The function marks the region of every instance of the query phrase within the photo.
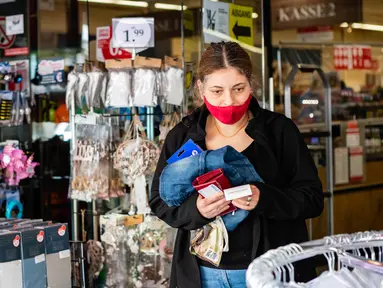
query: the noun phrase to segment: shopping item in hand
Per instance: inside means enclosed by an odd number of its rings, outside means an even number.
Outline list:
[[[190,139],[178,149],[167,161],[168,164],[170,164],[189,157],[197,155],[203,152],[203,151],[199,146],[195,144],[193,140]]]
[[[160,185],[159,189],[161,199],[169,206],[179,206],[196,191],[192,184],[196,178],[208,172],[218,169],[222,169],[225,175],[233,187],[263,181],[248,159],[243,155],[230,146],[226,146],[216,150],[208,150],[193,156],[185,158],[170,164],[165,167],[160,177]],[[239,209],[233,214],[226,214],[222,218],[228,231],[233,231],[248,215],[248,211]]]
[[[211,171],[200,176],[195,179],[192,184],[195,189],[204,197],[202,193],[203,189],[219,189],[215,192],[218,193],[223,190],[226,189],[231,188],[231,185],[229,181],[225,176],[222,169],[217,169],[212,171]],[[222,216],[234,211],[238,209],[231,203],[230,202],[229,206],[230,207],[218,216]]]
[[[229,240],[227,231],[221,217],[217,217],[217,219],[210,223],[206,225],[202,228],[191,232],[191,242],[189,250],[191,254],[195,255],[200,258],[211,263],[216,266],[219,266],[222,256],[222,252],[229,252]]]

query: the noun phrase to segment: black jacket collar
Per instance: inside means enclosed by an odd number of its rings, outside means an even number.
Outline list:
[[[190,114],[182,119],[182,123],[189,128],[188,135],[193,141],[198,141],[203,139],[206,135],[205,129],[206,125],[207,118],[210,113],[204,104]],[[265,110],[261,108],[257,100],[253,97],[250,103],[249,108],[253,115],[253,118],[250,120],[245,132],[251,137],[255,139],[257,132],[263,133],[266,122],[268,120],[265,114]]]

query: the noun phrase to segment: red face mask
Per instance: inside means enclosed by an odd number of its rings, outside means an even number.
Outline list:
[[[243,104],[235,106],[215,106],[211,104],[207,101],[206,97],[204,97],[204,102],[207,108],[214,118],[215,118],[222,123],[227,125],[231,125],[236,123],[237,122],[244,116],[247,111],[252,98],[251,94],[246,101]]]

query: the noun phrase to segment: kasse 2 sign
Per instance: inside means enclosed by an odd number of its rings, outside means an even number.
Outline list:
[[[278,22],[288,22],[293,21],[317,19],[326,18],[331,18],[336,16],[336,4],[332,2],[326,3],[308,4],[298,7],[282,7],[278,8]]]

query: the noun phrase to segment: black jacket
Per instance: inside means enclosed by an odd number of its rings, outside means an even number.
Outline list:
[[[322,213],[324,204],[322,186],[317,174],[317,169],[303,140],[298,129],[292,121],[284,116],[261,108],[254,98],[249,108],[254,117],[247,126],[246,133],[255,140],[254,156],[256,160],[256,170],[266,183],[254,183],[260,191],[259,203],[253,211],[255,214],[252,259],[269,250],[291,243],[298,243],[308,240],[305,219],[317,217]],[[210,222],[200,214],[195,206],[198,193],[193,194],[180,207],[168,207],[161,199],[159,193],[159,178],[168,158],[188,140],[192,140],[204,147],[206,119],[209,113],[204,105],[186,117],[169,132],[164,145],[153,180],[150,203],[151,210],[161,219],[171,226],[178,229],[174,250],[171,281],[170,287],[187,288],[193,288],[200,287],[200,278],[197,260],[189,252],[190,231],[201,227]],[[305,282],[315,277],[314,263],[307,261],[296,265],[296,281]]]

